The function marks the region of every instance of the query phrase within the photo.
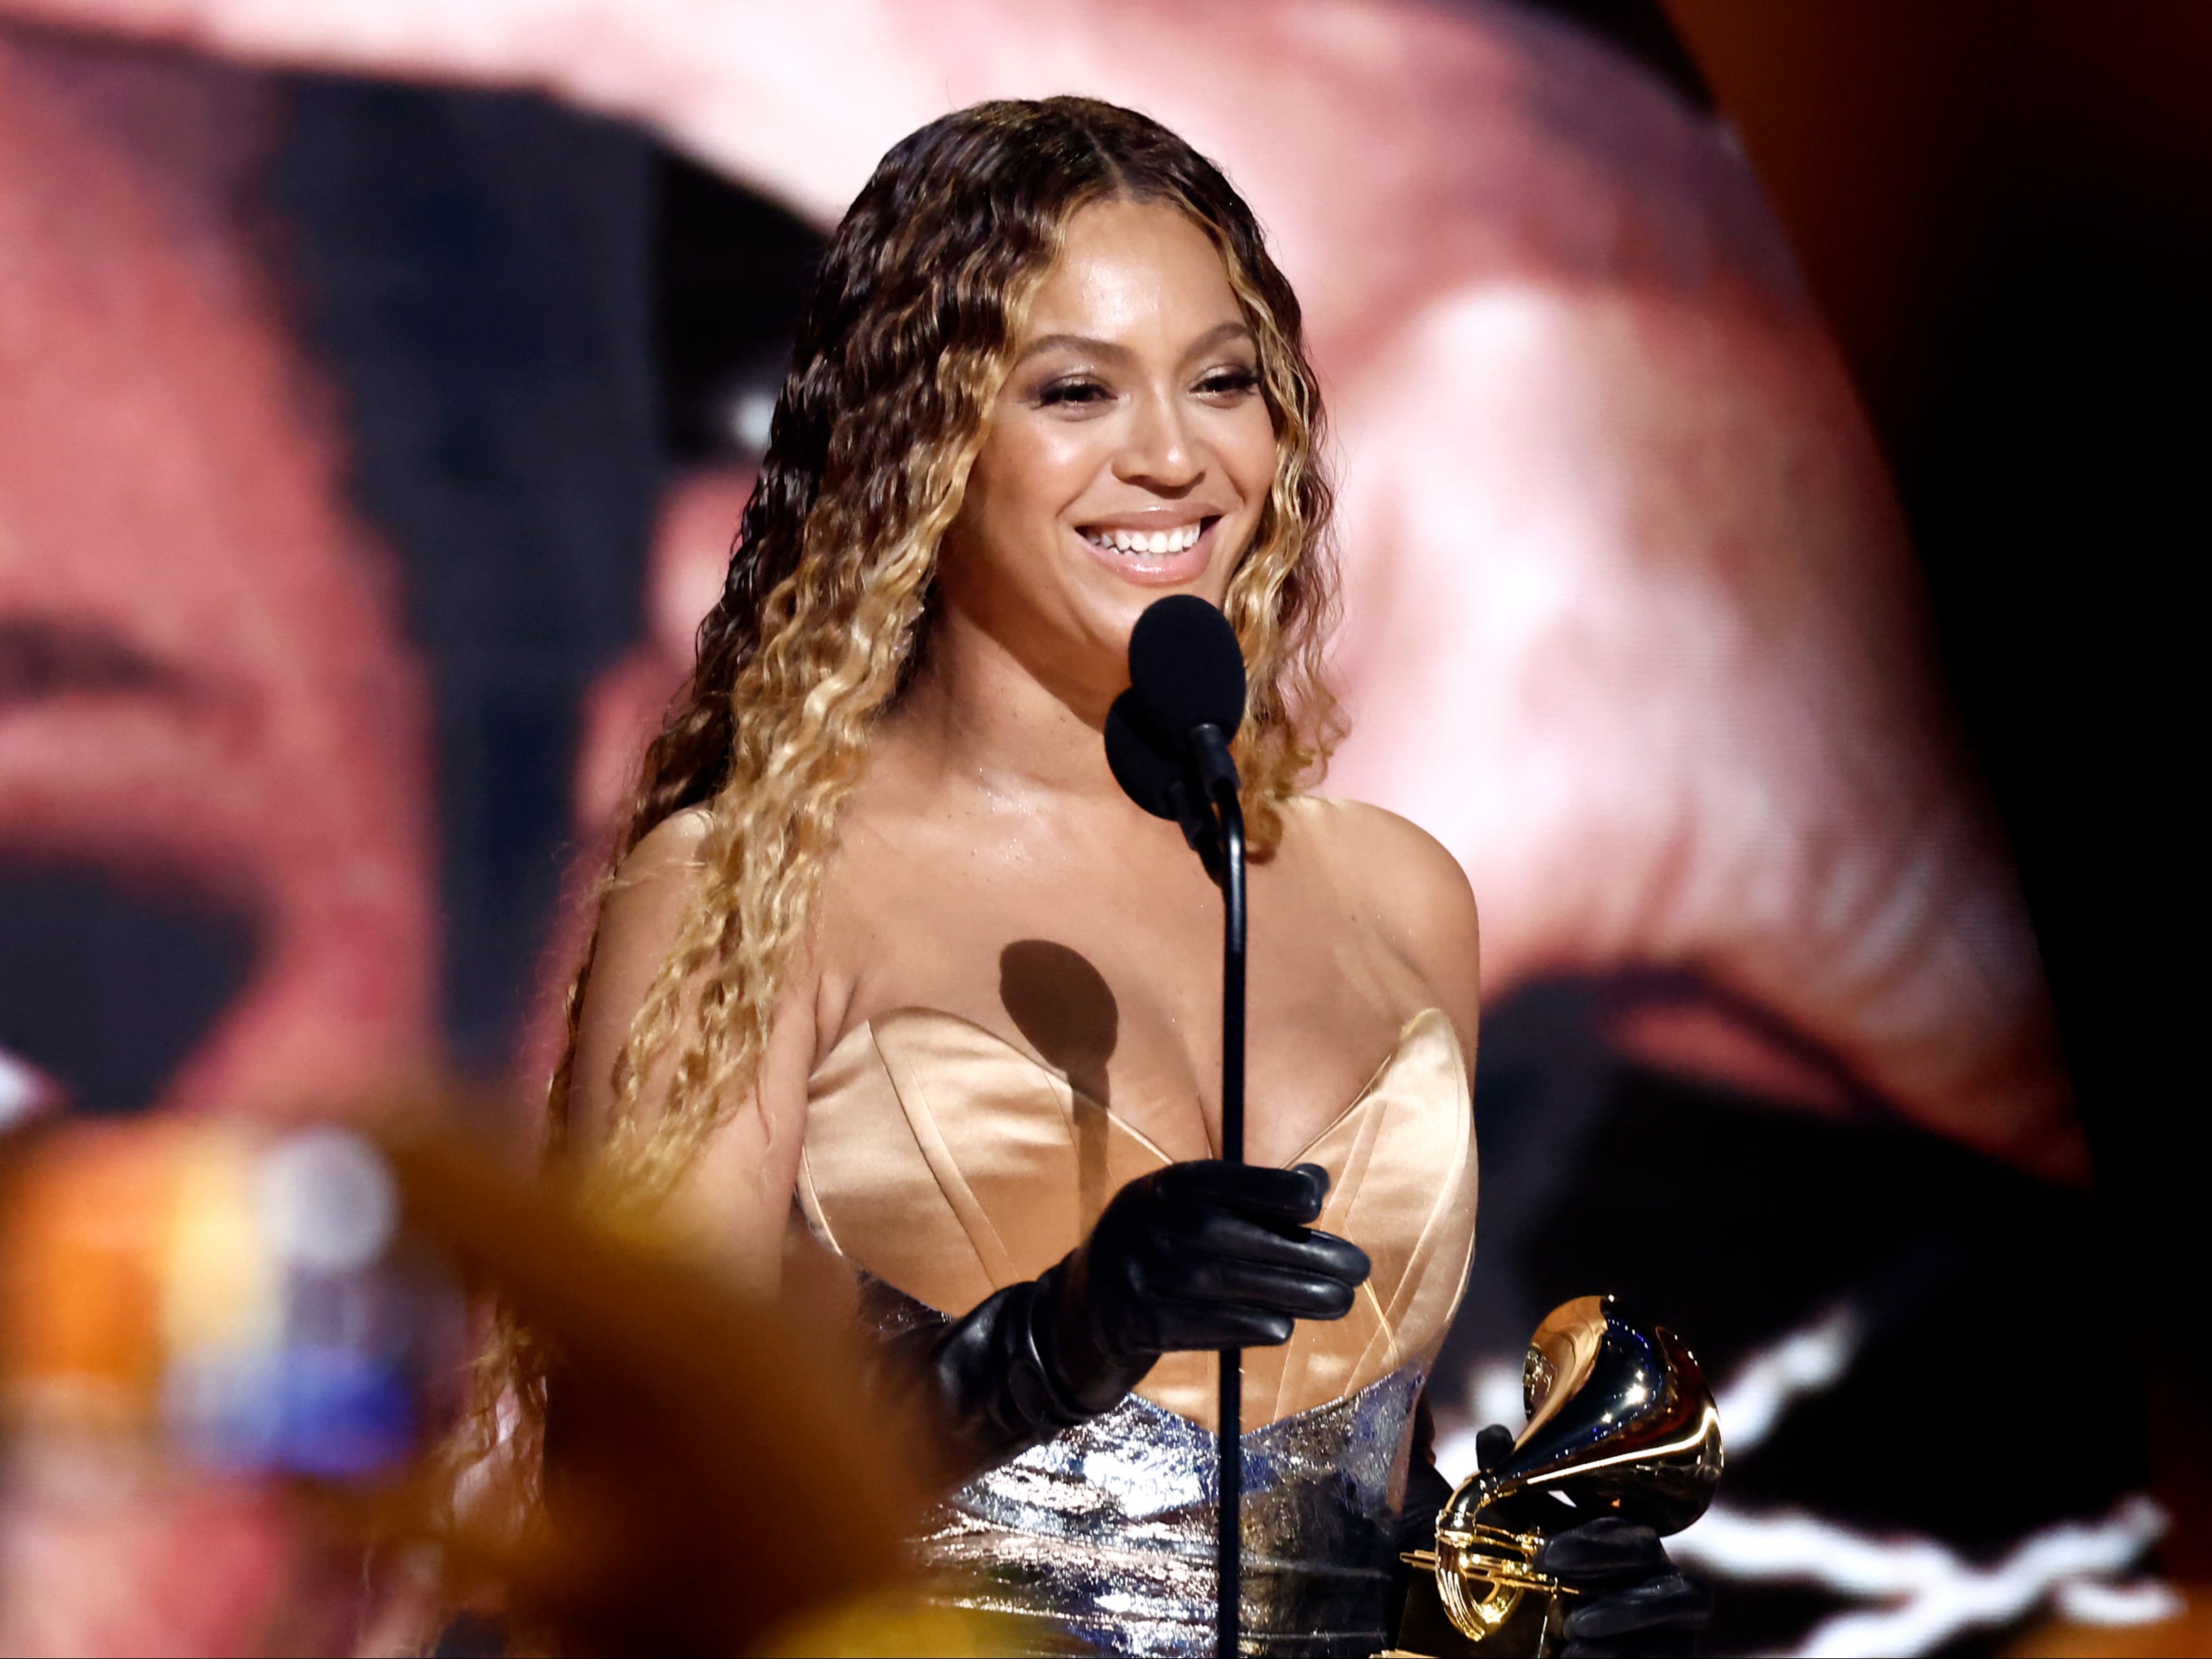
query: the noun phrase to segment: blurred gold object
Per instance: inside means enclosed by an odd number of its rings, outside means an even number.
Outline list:
[[[896,1586],[812,1608],[775,1629],[748,1651],[752,1659],[905,1659],[908,1656],[927,1655],[944,1659],[996,1659],[1024,1653],[1022,1630],[997,1615],[924,1600],[908,1586]]]
[[[488,1283],[559,1358],[545,1418],[544,1480],[510,1443],[482,1447],[480,1498],[441,1535],[451,1603],[489,1611],[508,1651],[550,1653],[981,1654],[995,1650],[989,1622],[933,1609],[905,1548],[932,1497],[924,1446],[896,1409],[867,1395],[856,1355],[737,1287],[713,1261],[631,1222],[611,1227],[576,1204],[560,1180],[531,1181],[456,1139],[428,1137],[383,1143],[410,1223]]]
[[[1423,1620],[1411,1596],[1399,1651],[1449,1654],[1481,1643],[1485,1656],[1549,1653],[1561,1642],[1568,1588],[1534,1565],[1548,1533],[1602,1515],[1615,1515],[1668,1534],[1686,1528],[1705,1510],[1723,1468],[1723,1450],[1711,1388],[1687,1346],[1668,1328],[1632,1323],[1607,1296],[1579,1298],[1553,1310],[1535,1332],[1524,1363],[1523,1393],[1528,1419],[1509,1457],[1462,1482],[1438,1516],[1436,1548],[1408,1554],[1407,1562],[1433,1576],[1437,1601],[1449,1622]]]

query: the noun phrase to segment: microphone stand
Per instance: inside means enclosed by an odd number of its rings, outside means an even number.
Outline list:
[[[1222,1016],[1222,1158],[1232,1164],[1243,1162],[1247,945],[1246,842],[1237,772],[1220,726],[1205,723],[1190,733],[1207,797],[1217,817],[1220,860],[1214,874],[1224,900]],[[1219,1659],[1232,1659],[1240,1652],[1241,1592],[1241,1348],[1220,1352],[1218,1380],[1218,1575],[1217,1651]]]

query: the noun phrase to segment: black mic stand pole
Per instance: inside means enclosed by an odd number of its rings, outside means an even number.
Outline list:
[[[1222,1011],[1221,1158],[1239,1164],[1244,1159],[1244,1108],[1247,941],[1246,841],[1236,770],[1220,727],[1207,723],[1191,733],[1220,833],[1224,925]],[[1232,1659],[1240,1652],[1241,1585],[1241,1349],[1227,1349],[1219,1353],[1217,1650],[1218,1659]]]

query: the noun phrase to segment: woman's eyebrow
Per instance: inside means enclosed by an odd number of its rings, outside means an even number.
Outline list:
[[[1041,352],[1081,352],[1088,356],[1102,356],[1126,362],[1133,355],[1127,347],[1084,334],[1042,334],[1023,348],[1014,362],[1026,362]],[[1252,326],[1238,315],[1226,323],[1216,323],[1191,343],[1182,356],[1185,362],[1235,338],[1252,339]]]
[[[1109,340],[1068,332],[1059,332],[1039,337],[1024,347],[1016,359],[1018,363],[1049,350],[1069,349],[1091,356],[1126,361],[1133,355],[1130,349]],[[1231,338],[1253,338],[1249,325],[1240,319],[1226,320],[1214,326],[1195,339],[1185,352],[1185,359],[1202,354]]]
[[[106,625],[35,617],[0,617],[0,708],[73,695],[148,694],[172,696],[181,693],[190,677]]]
[[[1063,332],[1042,336],[1031,342],[1019,352],[1017,362],[1022,362],[1047,351],[1065,349],[1094,356],[1125,359],[1132,355],[1127,348],[1103,339]]]
[[[1224,321],[1209,330],[1193,343],[1186,354],[1187,357],[1199,356],[1231,340],[1240,338],[1256,344],[1256,340],[1249,325],[1240,318]]]

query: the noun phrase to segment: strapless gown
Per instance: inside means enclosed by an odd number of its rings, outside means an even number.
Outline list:
[[[1290,1343],[1244,1354],[1243,1623],[1249,1650],[1283,1656],[1370,1655],[1381,1646],[1416,1399],[1462,1291],[1474,1244],[1477,1182],[1469,1078],[1450,1020],[1433,1009],[1409,1019],[1365,1089],[1291,1161],[1320,1164],[1332,1178],[1320,1226],[1359,1243],[1374,1264],[1352,1312],[1340,1322],[1300,1322]],[[1073,1088],[1064,1076],[971,1021],[930,1010],[899,1010],[857,1028],[839,1042],[812,1077],[799,1199],[813,1234],[860,1274],[870,1317],[885,1329],[962,1316],[999,1289],[1038,1275],[1075,1246],[1121,1185],[1171,1161],[1155,1144]],[[1210,1353],[1168,1354],[1116,1408],[979,1476],[940,1504],[915,1546],[945,1600],[1002,1615],[1036,1653],[1211,1654],[1213,1637],[1216,1358]]]

